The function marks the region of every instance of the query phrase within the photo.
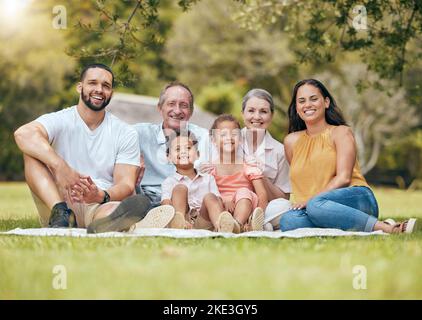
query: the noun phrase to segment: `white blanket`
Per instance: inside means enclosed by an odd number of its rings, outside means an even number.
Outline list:
[[[41,228],[23,229],[17,228],[6,232],[0,232],[0,235],[40,236],[57,236],[80,237],[159,237],[182,238],[208,238],[215,237],[232,238],[247,237],[256,238],[260,237],[271,238],[293,238],[316,237],[370,236],[373,235],[388,235],[381,231],[377,231],[369,233],[363,232],[348,232],[337,229],[305,228],[284,232],[276,231],[272,232],[266,231],[254,231],[238,234],[213,232],[205,230],[190,230],[170,229],[166,228],[160,229],[136,229],[131,232],[111,232],[96,234],[87,234],[86,229],[80,229],[76,228],[70,229],[46,228]]]

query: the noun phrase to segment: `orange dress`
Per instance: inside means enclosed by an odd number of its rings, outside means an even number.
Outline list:
[[[240,199],[249,199],[252,203],[254,208],[256,208],[258,204],[258,198],[254,190],[252,182],[253,180],[262,178],[263,176],[262,171],[258,167],[245,164],[243,166],[243,170],[231,175],[217,175],[215,166],[209,173],[215,177],[216,183],[222,198],[225,201],[229,201],[233,200],[236,204]]]

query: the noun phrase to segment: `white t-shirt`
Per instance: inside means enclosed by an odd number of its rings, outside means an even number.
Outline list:
[[[170,200],[172,197],[172,192],[175,186],[179,184],[184,184],[188,189],[188,202],[190,209],[200,210],[204,198],[207,193],[212,193],[218,197],[221,197],[215,179],[212,175],[207,174],[198,172],[195,178],[192,180],[188,177],[180,174],[177,172],[172,176],[167,177],[163,182],[161,187],[162,189],[161,201],[166,200]]]
[[[98,187],[102,189],[109,189],[113,184],[113,173],[115,164],[127,164],[136,166],[140,166],[140,152],[137,132],[133,128],[110,113],[106,111],[105,117],[103,121],[95,130],[90,130],[79,114],[75,106],[60,111],[47,114],[41,116],[35,120],[43,125],[47,132],[49,141],[52,146],[58,155],[64,159],[71,167],[81,174],[90,176]]]

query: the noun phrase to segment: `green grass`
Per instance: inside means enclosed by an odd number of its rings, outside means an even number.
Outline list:
[[[368,237],[289,239],[181,239],[156,238],[98,239],[80,238],[0,236],[0,299],[297,299],[422,299],[422,233],[411,235],[401,235]],[[11,184],[0,184],[0,230],[19,228],[38,227],[37,213],[26,184]],[[375,189],[383,217],[401,218],[415,216],[422,218],[422,192],[406,192],[397,190]],[[54,278],[53,267],[62,264],[67,271],[67,290],[56,290],[52,287]],[[355,275],[352,268],[358,265],[364,266],[367,271],[367,290],[355,290],[352,285]]]

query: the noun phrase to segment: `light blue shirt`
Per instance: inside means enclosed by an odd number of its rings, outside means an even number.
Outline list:
[[[144,157],[145,171],[137,191],[143,193],[149,197],[155,207],[161,200],[161,184],[167,177],[172,176],[176,173],[176,167],[167,159],[166,150],[166,139],[162,127],[163,123],[156,124],[148,123],[140,123],[133,125],[138,134],[141,153]],[[202,162],[208,161],[210,152],[210,142],[208,130],[188,122],[188,130],[192,132],[198,141],[199,158],[195,163],[195,168]]]

